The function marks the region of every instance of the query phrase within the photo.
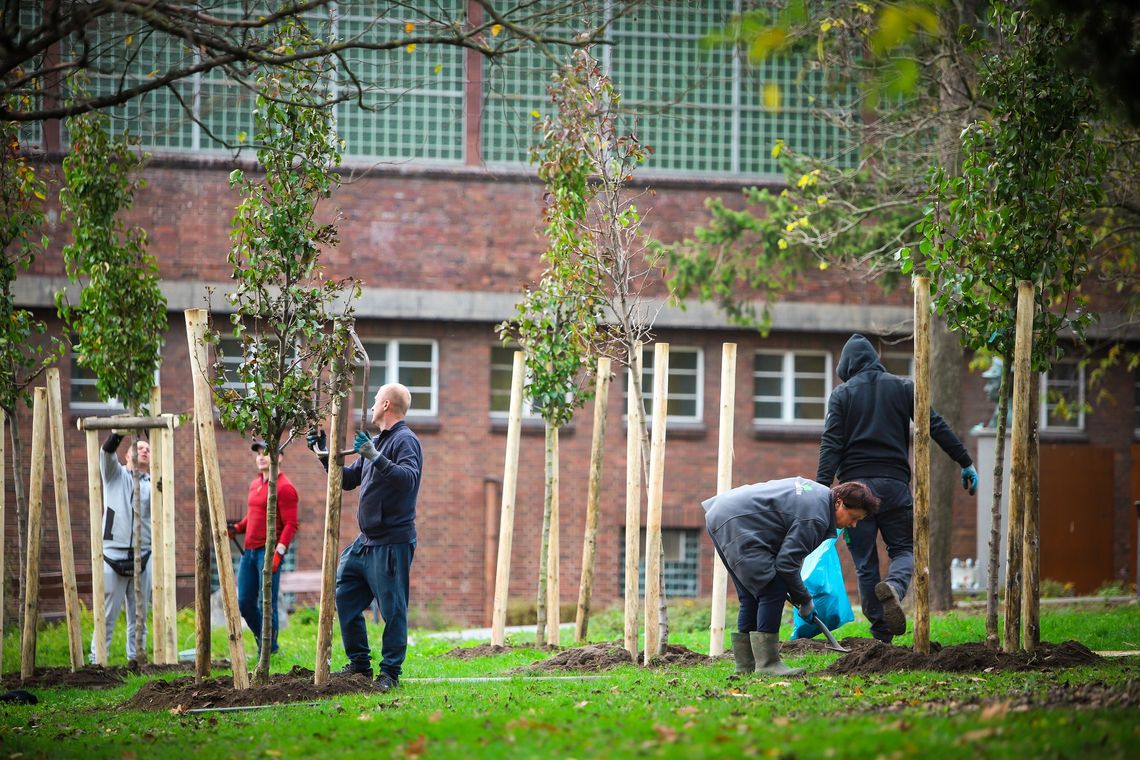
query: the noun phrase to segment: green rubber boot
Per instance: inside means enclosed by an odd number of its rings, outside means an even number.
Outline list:
[[[750,674],[755,672],[756,663],[749,635],[747,632],[735,632],[731,633],[732,648],[737,674]]]
[[[804,668],[792,668],[785,665],[779,657],[779,648],[778,633],[752,632],[750,636],[750,642],[755,661],[755,672],[771,675],[784,676],[795,676],[803,674]]]

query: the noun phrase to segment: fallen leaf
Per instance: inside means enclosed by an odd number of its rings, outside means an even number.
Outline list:
[[[589,704],[589,700],[583,700],[583,701],[576,703],[575,707],[579,708],[579,709],[583,708]]]
[[[187,706],[180,704],[169,710],[169,714],[176,716],[185,714],[187,711]]]
[[[967,732],[959,737],[959,743],[982,741],[991,737],[998,733],[997,728],[985,728]]]
[[[781,727],[785,727],[789,726],[791,722],[789,718],[782,716],[778,716],[772,719],[773,726]]]
[[[436,709],[428,718],[429,722],[435,723],[440,721],[443,715],[442,710]]]
[[[675,742],[677,738],[677,731],[670,727],[659,724],[654,724],[654,730],[663,741],[668,742]]]
[[[981,720],[991,720],[997,718],[999,719],[1005,717],[1009,711],[1010,706],[1009,702],[996,702],[983,708],[980,714]]]
[[[792,684],[788,681],[776,681],[769,684],[769,688],[786,687],[790,686]]]
[[[675,712],[678,716],[682,716],[696,714],[701,711],[696,706],[690,705],[679,707]]]
[[[410,742],[404,747],[404,753],[409,757],[419,757],[426,751],[427,737],[421,734],[418,738]]]

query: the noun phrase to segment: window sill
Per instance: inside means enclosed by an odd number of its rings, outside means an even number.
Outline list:
[[[526,436],[545,436],[545,423],[543,419],[526,417],[521,420],[520,434]],[[491,417],[490,422],[490,430],[492,434],[500,434],[505,435],[508,431],[508,419],[504,417]],[[572,422],[560,428],[559,434],[560,438],[574,436],[575,426]]]
[[[666,438],[671,439],[694,440],[706,438],[709,430],[703,421],[682,421],[668,420],[666,424]],[[652,435],[652,420],[647,421],[649,434]],[[628,431],[628,424],[623,421],[623,431]]]
[[[408,426],[415,434],[428,433],[436,433],[440,431],[442,426],[438,416],[433,415],[420,417],[416,416],[408,416],[403,419]]]
[[[818,442],[823,432],[824,428],[822,424],[801,425],[775,424],[762,424],[753,422],[751,431],[753,439],[760,440],[801,441],[811,441]]]

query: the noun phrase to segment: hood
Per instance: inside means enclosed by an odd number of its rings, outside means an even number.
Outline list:
[[[868,369],[886,372],[885,368],[881,363],[877,352],[868,339],[860,334],[853,334],[842,350],[837,370],[840,379],[845,382],[858,373]]]

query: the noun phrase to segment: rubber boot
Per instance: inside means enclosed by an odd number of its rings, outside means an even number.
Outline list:
[[[792,668],[785,665],[779,657],[779,648],[778,633],[752,632],[749,634],[751,646],[755,660],[755,672],[771,675],[784,676],[792,676],[801,675],[805,670],[801,668]]]
[[[732,648],[737,674],[749,674],[755,672],[756,661],[753,652],[752,646],[748,632],[734,632],[731,634]]]

